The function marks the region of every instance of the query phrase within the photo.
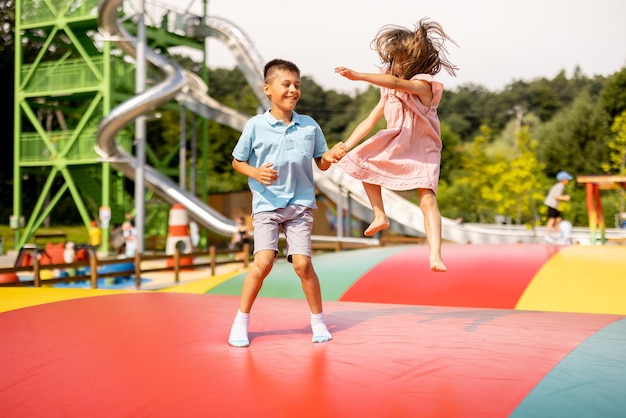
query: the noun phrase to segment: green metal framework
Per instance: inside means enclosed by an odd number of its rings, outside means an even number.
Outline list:
[[[97,219],[99,207],[111,207],[111,224],[121,223],[126,212],[130,212],[134,206],[131,196],[124,192],[125,179],[112,169],[108,163],[100,161],[94,149],[96,132],[100,120],[116,105],[134,94],[135,86],[134,66],[120,56],[107,40],[98,40],[97,12],[98,0],[18,0],[16,8],[14,135],[14,191],[12,224],[15,229],[15,244],[17,249],[29,241],[65,194],[69,193],[87,229],[93,219]],[[160,26],[147,28],[149,46],[185,45],[204,50],[204,43],[186,38],[169,31],[167,19],[163,19]],[[29,176],[36,176],[44,184],[33,208],[24,208],[22,202],[23,189],[22,181]],[[118,134],[117,143],[132,153],[132,131],[126,130]],[[24,44],[39,47],[35,56],[25,56]],[[104,229],[102,251],[108,251],[109,232]],[[172,172],[165,164],[155,164],[157,168]],[[133,22],[129,20],[129,30],[134,31]],[[23,228],[20,221],[27,215]]]

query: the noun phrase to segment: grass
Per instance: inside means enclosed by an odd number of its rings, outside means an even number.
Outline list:
[[[78,244],[87,244],[89,238],[87,228],[83,225],[74,225],[72,226],[58,226],[47,228],[42,227],[37,230],[36,235],[57,234],[66,234],[66,241],[72,241]],[[3,247],[4,253],[14,249],[14,231],[7,225],[0,225],[0,235],[3,239]],[[30,243],[44,244],[45,242],[50,241],[58,242],[61,238],[52,238],[47,240],[43,238],[38,238],[36,243],[34,237],[32,237],[27,241]]]

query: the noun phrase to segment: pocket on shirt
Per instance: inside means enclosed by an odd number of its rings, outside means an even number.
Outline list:
[[[313,157],[314,149],[314,145],[315,145],[314,141],[304,140],[296,140],[294,141],[295,145],[295,148],[302,154],[307,157],[311,158]]]

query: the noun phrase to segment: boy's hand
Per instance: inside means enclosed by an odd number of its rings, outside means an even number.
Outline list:
[[[322,157],[325,160],[331,163],[336,163],[340,161],[348,152],[347,148],[343,142],[339,142],[330,149],[330,150],[325,152]]]
[[[256,180],[265,185],[271,185],[274,181],[278,179],[278,171],[270,168],[273,166],[273,163],[268,163],[255,169],[252,177]]]

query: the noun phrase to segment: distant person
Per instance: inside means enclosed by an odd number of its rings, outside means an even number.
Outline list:
[[[240,252],[236,255],[236,259],[241,259],[242,260],[249,255],[242,253],[245,244],[251,244],[251,239],[250,234],[244,217],[240,216],[236,218],[236,224],[237,230],[232,234],[231,239],[231,246],[234,251]]]
[[[301,281],[303,290],[311,312],[312,343],[321,343],[332,339],[324,318],[319,280],[311,261],[311,235],[313,223],[313,210],[316,206],[312,161],[322,170],[327,170],[336,159],[329,153],[325,137],[317,122],[309,116],[297,114],[294,109],[301,96],[300,83],[300,70],[294,63],[279,59],[274,59],[266,64],[264,70],[264,91],[271,103],[271,108],[263,114],[252,117],[246,124],[233,152],[233,169],[248,177],[248,184],[252,194],[252,209],[254,244],[254,261],[244,280],[238,311],[232,325],[228,341],[231,346],[249,347],[248,327],[251,309],[265,279],[270,272],[278,252],[279,228],[283,228],[287,241],[287,257]]]
[[[190,238],[192,246],[194,251],[197,251],[198,248],[201,240],[199,227],[197,223],[193,220],[189,222]]]
[[[89,230],[89,244],[94,247],[98,247],[101,245],[102,241],[102,230],[99,226],[97,222],[98,221],[93,220],[92,222],[91,220],[91,227]]]
[[[70,264],[74,263],[76,258],[76,254],[75,243],[71,241],[65,243],[63,255],[63,259],[66,264]],[[76,268],[66,268],[65,271],[69,276],[76,276]]]
[[[125,241],[124,232],[121,225],[117,224],[112,231],[110,237],[111,245],[117,254],[120,255],[125,252]]]
[[[351,80],[364,81],[381,88],[380,100],[370,113],[355,129],[345,142],[345,150],[351,150],[339,164],[348,174],[362,182],[374,213],[374,219],[363,234],[372,236],[390,226],[384,207],[381,190],[382,186],[392,190],[417,190],[420,208],[424,215],[424,225],[430,249],[429,261],[431,270],[435,272],[445,272],[446,268],[441,255],[441,238],[442,230],[441,217],[436,198],[439,176],[442,145],[440,133],[440,123],[437,112],[444,86],[433,78],[442,68],[454,77],[457,67],[448,61],[445,54],[444,41],[454,42],[446,34],[439,24],[422,19],[418,22],[413,30],[391,25],[382,28],[372,43],[382,62],[381,73],[360,73],[345,67],[334,68],[336,73]],[[387,123],[387,128],[379,131],[360,145],[358,145],[383,117]]]
[[[124,240],[124,253],[127,258],[134,257],[136,252],[137,246],[137,233],[136,229],[130,221],[126,221],[122,224],[122,228]]]
[[[571,238],[573,226],[570,222],[566,220],[562,220],[559,224],[559,235],[558,242],[564,244],[571,244],[572,242],[572,236]]]
[[[553,185],[545,198],[544,203],[548,209],[547,215],[548,219],[546,226],[546,232],[544,238],[546,242],[554,243],[553,231],[557,237],[559,235],[559,225],[562,220],[562,215],[559,206],[560,202],[570,200],[570,195],[564,193],[565,186],[574,178],[567,172],[565,171],[559,171],[556,176],[557,182]]]

